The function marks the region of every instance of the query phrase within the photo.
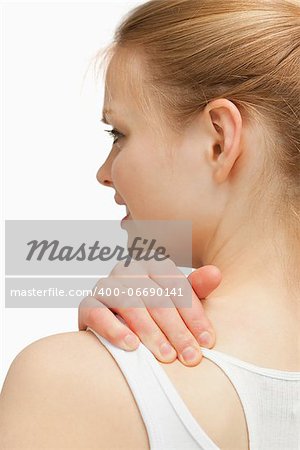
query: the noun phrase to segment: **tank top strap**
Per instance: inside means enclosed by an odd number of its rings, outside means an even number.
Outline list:
[[[115,346],[90,328],[86,328],[94,333],[115,359],[127,382],[137,403],[147,431],[151,450],[220,450],[220,448],[214,443],[197,422],[190,412],[167,375],[151,352],[141,343],[137,349],[133,351],[126,351]]]

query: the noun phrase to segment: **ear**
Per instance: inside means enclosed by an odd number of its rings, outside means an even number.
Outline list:
[[[227,179],[234,165],[241,153],[241,146],[240,146],[242,126],[242,117],[237,107],[230,101],[226,99],[218,99],[208,103],[205,109],[207,116],[210,121],[210,128],[214,128],[213,135],[213,140],[209,151],[208,158],[213,167],[214,174],[214,178],[217,183],[222,183]]]

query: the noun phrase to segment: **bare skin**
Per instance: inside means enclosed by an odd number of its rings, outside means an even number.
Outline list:
[[[15,449],[49,450],[54,449],[149,449],[147,432],[132,393],[116,362],[107,350],[92,333],[84,331],[54,335],[40,340],[32,344],[20,353],[11,367],[2,391],[0,403],[0,442],[2,450]],[[192,414],[204,430],[220,448],[228,450],[248,450],[247,427],[243,409],[233,385],[218,366],[204,357],[199,365],[187,368],[177,360],[169,364],[158,362],[168,375]],[[218,337],[216,349],[255,364],[277,369],[299,371],[300,365],[295,356],[299,350],[295,341],[298,330],[297,320],[288,314],[280,317],[278,323],[274,322],[274,330],[279,324],[283,333],[273,343],[268,328],[262,328],[254,340],[250,330],[255,317],[249,315],[248,332],[243,332],[246,323],[241,320],[241,327],[235,329],[239,336],[238,341],[228,331],[228,327],[222,318],[222,312],[211,309],[207,314],[214,321]],[[265,317],[255,314],[256,326],[265,325]],[[234,323],[242,319],[236,314]]]
[[[114,73],[120,73],[120,67],[112,64],[105,107],[119,111],[111,119],[113,126],[118,126],[126,137],[119,140],[120,148],[114,146],[108,159],[98,172],[98,179],[104,185],[114,188],[125,202],[133,219],[161,219],[161,214],[170,219],[184,217],[193,219],[193,240],[194,268],[209,264],[217,265],[222,274],[222,284],[203,301],[204,310],[216,333],[215,349],[260,366],[289,371],[300,371],[299,294],[299,241],[294,241],[277,221],[271,206],[278,182],[262,189],[264,194],[254,205],[249,203],[249,197],[257,185],[256,176],[260,169],[264,143],[259,129],[254,129],[242,121],[239,111],[233,103],[226,99],[212,100],[179,137],[169,136],[173,160],[160,140],[161,136],[149,127],[149,118],[144,118],[132,102],[134,96],[124,97],[129,92],[118,84],[123,77],[110,77]],[[6,379],[1,398],[0,421],[1,449],[97,449],[148,449],[149,445],[146,430],[131,392],[115,361],[95,336],[88,332],[60,334],[43,339],[26,348],[15,360]],[[198,422],[220,448],[228,450],[248,450],[247,425],[239,399],[230,381],[216,365],[202,357],[202,363],[188,368],[177,360],[169,364],[158,362],[166,372]],[[137,73],[142,68],[132,66]]]
[[[204,299],[220,284],[221,274],[217,267],[208,265],[195,270],[188,276],[189,286],[188,296],[191,296],[191,307],[175,307],[171,296],[168,301],[172,307],[149,308],[145,306],[142,298],[139,299],[141,307],[131,308],[123,306],[119,308],[110,308],[111,296],[106,299],[102,296],[94,297],[86,297],[81,303],[79,309],[79,330],[85,330],[88,326],[115,345],[127,351],[136,349],[141,341],[155,356],[160,362],[171,362],[178,358],[184,365],[193,366],[199,363],[202,357],[200,346],[211,348],[215,342],[215,335],[212,325],[205,313],[200,299]],[[122,288],[116,275],[97,281],[98,287],[109,287],[113,293],[114,286]],[[147,273],[146,279],[137,281],[140,288],[150,280],[152,285],[158,287],[146,270],[147,264],[142,273]],[[188,285],[188,282],[176,266],[172,263],[168,273],[182,276]],[[185,358],[187,348],[192,348],[195,356],[191,359]],[[134,338],[135,342],[129,346],[125,339],[129,335]],[[166,280],[170,292],[173,286],[173,278]],[[160,351],[166,344],[172,349],[169,353]],[[132,280],[126,276],[123,280],[129,288]],[[122,266],[117,271],[119,275],[127,273]],[[203,334],[207,336],[208,332],[211,339],[203,341]],[[124,324],[113,314],[117,314],[124,320]]]

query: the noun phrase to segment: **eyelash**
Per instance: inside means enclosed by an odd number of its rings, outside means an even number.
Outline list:
[[[118,131],[118,130],[114,128],[115,129],[109,130],[104,130],[110,134],[110,136],[114,138],[113,145],[118,142],[118,141],[122,136],[123,138],[123,134]]]

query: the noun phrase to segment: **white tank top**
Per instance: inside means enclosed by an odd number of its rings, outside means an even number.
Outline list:
[[[260,367],[218,351],[201,347],[204,356],[217,364],[225,373],[231,381],[235,388],[242,404],[247,424],[250,450],[300,450],[300,372],[292,372]],[[167,375],[151,352],[140,342],[138,349],[131,351],[126,351],[115,346],[90,328],[88,330],[92,331],[113,356],[122,372],[132,392],[141,413],[148,435],[151,450],[221,450],[209,437],[194,418]]]

